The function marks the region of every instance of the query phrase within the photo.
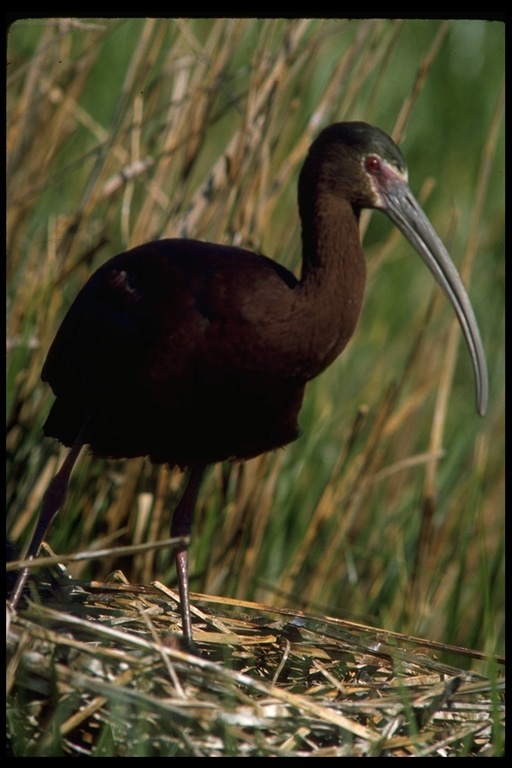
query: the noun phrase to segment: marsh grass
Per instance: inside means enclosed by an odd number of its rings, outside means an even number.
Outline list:
[[[410,168],[411,184],[453,256],[469,288],[487,352],[491,381],[489,412],[483,421],[476,416],[471,366],[446,300],[403,240],[378,213],[362,220],[368,264],[367,296],[359,328],[343,356],[309,387],[301,419],[304,435],[292,446],[243,464],[212,467],[202,490],[191,546],[192,590],[349,619],[491,653],[503,650],[504,602],[503,545],[503,399],[503,85],[502,32],[498,25],[482,26],[483,70],[457,70],[452,60],[463,32],[478,34],[468,23],[294,20],[52,20],[21,23],[10,31],[8,85],[8,258],[7,479],[9,536],[20,548],[26,541],[47,484],[64,452],[40,433],[53,396],[39,378],[45,354],[70,303],[91,272],[109,256],[142,242],[165,236],[185,236],[254,248],[299,271],[300,233],[296,205],[297,174],[309,144],[320,128],[339,119],[364,119],[379,125],[400,140]],[[107,462],[83,455],[72,477],[68,499],[48,538],[60,554],[165,539],[181,485],[181,476],[141,460]],[[100,580],[119,567],[133,584],[175,581],[171,550],[154,550],[129,557],[110,556],[70,566],[75,578]]]

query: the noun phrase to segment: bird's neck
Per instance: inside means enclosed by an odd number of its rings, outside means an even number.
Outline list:
[[[329,365],[342,351],[354,332],[360,313],[363,300],[366,274],[365,262],[360,240],[358,217],[349,202],[317,189],[315,196],[301,203],[303,258],[301,281],[298,288],[305,320],[303,330],[308,335],[312,356],[311,364],[315,375]]]

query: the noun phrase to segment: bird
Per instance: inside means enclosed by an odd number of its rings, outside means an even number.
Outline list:
[[[484,416],[488,399],[488,377],[484,348],[472,306],[453,261],[410,189],[406,164],[400,149],[383,130],[361,121],[334,123],[323,129],[311,144],[298,178],[298,210],[301,224],[302,263],[299,277],[271,258],[242,248],[183,238],[169,238],[146,243],[110,258],[93,273],[68,310],[48,351],[40,377],[49,384],[56,398],[44,425],[44,434],[71,448],[46,492],[26,557],[33,558],[65,496],[70,473],[84,445],[96,456],[110,458],[148,457],[151,462],[187,471],[184,490],[172,516],[169,534],[179,542],[174,549],[183,637],[187,647],[194,648],[189,595],[188,546],[196,502],[206,468],[220,461],[242,461],[285,446],[299,437],[298,419],[307,384],[325,370],[343,351],[356,329],[364,297],[366,269],[359,228],[361,210],[379,209],[396,225],[429,268],[454,308],[468,347],[474,371],[477,413]],[[29,572],[21,569],[10,603],[15,609]]]

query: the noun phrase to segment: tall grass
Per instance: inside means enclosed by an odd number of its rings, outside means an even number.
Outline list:
[[[296,202],[297,175],[308,146],[321,127],[337,120],[363,119],[379,125],[398,139],[409,163],[411,183],[464,276],[478,317],[489,362],[491,385],[489,412],[483,421],[476,416],[471,366],[447,301],[404,241],[378,213],[362,221],[369,276],[364,314],[355,337],[339,361],[309,387],[301,419],[304,435],[290,447],[243,464],[212,467],[201,494],[191,549],[192,588],[347,617],[451,643],[499,652],[503,643],[503,443],[504,371],[503,348],[503,28],[498,24],[426,21],[89,19],[32,21],[16,24],[9,33],[8,110],[8,260],[7,479],[9,536],[21,545],[26,540],[46,485],[64,455],[56,442],[44,439],[41,432],[53,395],[38,379],[47,349],[67,308],[92,271],[110,256],[138,243],[165,236],[186,236],[258,249],[298,272],[300,261],[300,233]],[[72,478],[68,501],[49,537],[56,552],[166,538],[182,477],[142,460],[105,462],[84,454]],[[103,578],[117,566],[133,581],[175,580],[170,551],[122,560],[113,558],[74,568],[76,576]]]

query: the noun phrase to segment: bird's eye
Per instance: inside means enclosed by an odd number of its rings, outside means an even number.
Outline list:
[[[378,157],[370,155],[365,158],[365,165],[366,169],[370,174],[374,175],[378,173],[381,169],[381,163]]]

